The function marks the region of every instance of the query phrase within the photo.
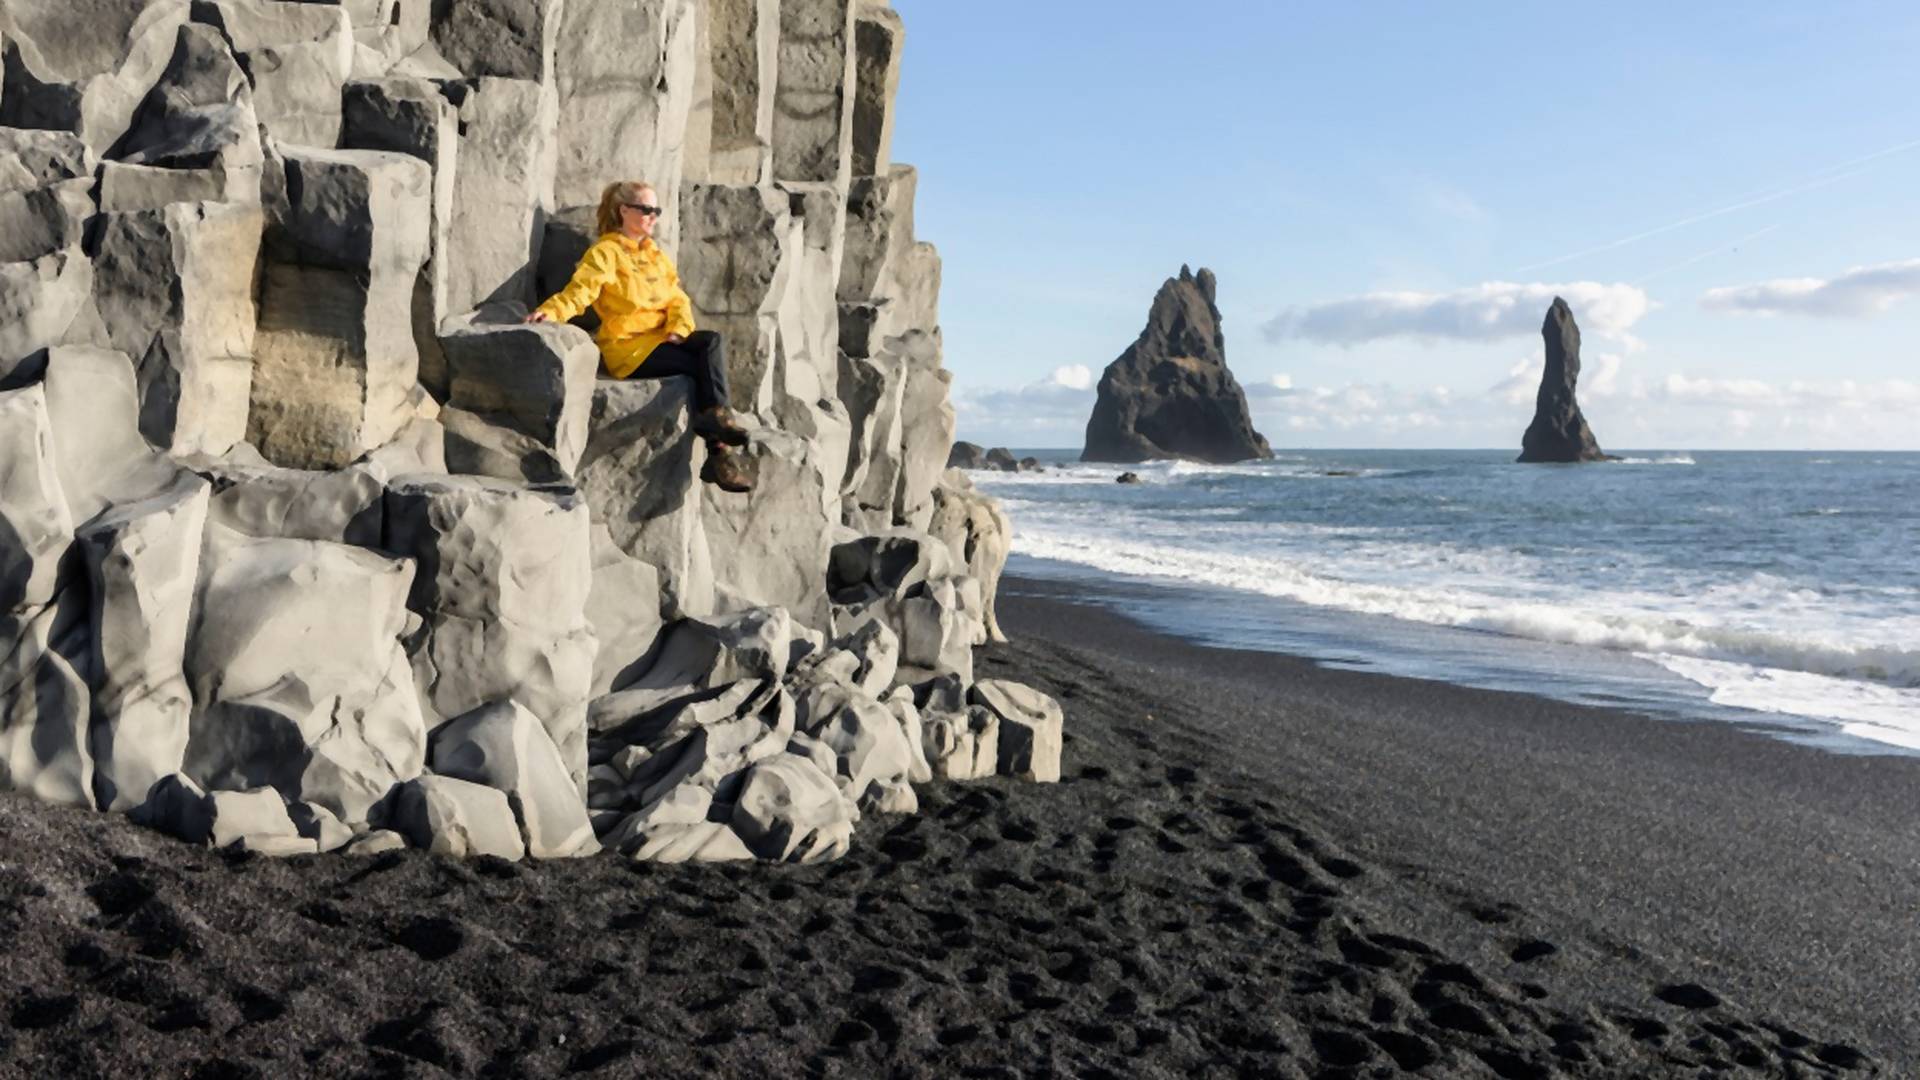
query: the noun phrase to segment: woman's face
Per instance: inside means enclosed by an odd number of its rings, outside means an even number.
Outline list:
[[[651,187],[642,187],[633,199],[623,204],[620,212],[623,230],[629,236],[635,239],[650,239],[658,220],[658,213],[647,213],[635,208],[637,204],[657,209],[659,205],[657,193]]]

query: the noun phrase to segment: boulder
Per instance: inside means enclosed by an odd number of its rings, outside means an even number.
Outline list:
[[[8,0],[5,11],[7,26],[0,38],[0,57],[4,62],[4,87],[0,89],[0,125],[77,132],[94,154],[103,155],[124,135],[138,106],[172,59],[178,33],[190,14],[188,0]]]
[[[530,440],[532,452],[515,461],[516,469],[502,478],[549,482],[572,478],[586,450],[596,378],[600,365],[599,350],[587,335],[570,326],[523,324],[513,308],[476,311],[442,324],[440,339],[448,377],[446,405]]]
[[[400,832],[387,829],[376,829],[357,835],[344,849],[345,854],[358,857],[371,857],[405,849],[408,845],[406,837]]]
[[[261,294],[260,325],[256,340],[249,439],[274,463],[295,468],[338,468],[390,440],[411,417],[419,361],[412,325],[413,287],[427,256],[431,216],[429,168],[417,159],[388,151],[286,149],[288,217],[271,244]]]
[[[457,314],[494,302],[530,303],[546,215],[553,205],[554,145],[557,105],[551,88],[525,78],[485,77],[442,86],[458,109],[459,133],[451,220],[449,224],[444,310]],[[455,9],[456,13],[484,5],[465,4]],[[544,20],[547,3],[538,3]],[[536,0],[520,0],[532,7]]]
[[[341,123],[341,91],[352,71],[356,45],[347,9],[332,4],[271,0],[195,0],[194,18],[220,29],[251,79],[255,112],[262,127],[281,143],[330,148],[339,142]]]
[[[975,490],[964,474],[949,471],[933,491],[933,512],[927,531],[947,544],[956,566],[964,566],[968,575],[978,581],[983,604],[980,624],[985,636],[974,644],[1007,641],[997,622],[995,603],[998,584],[1011,548],[1012,526],[998,501]]]
[[[456,859],[487,855],[518,862],[527,852],[506,793],[488,786],[444,776],[423,775],[399,787],[389,816],[393,828],[406,837],[413,846]]]
[[[143,802],[131,812],[130,816],[135,822],[169,834],[188,843],[199,845],[208,843],[212,829],[212,808],[205,792],[186,775],[175,773],[162,778],[149,789]]]
[[[812,863],[830,861],[846,853],[851,844],[853,812],[830,776],[811,759],[785,751],[753,764],[742,781],[731,815],[732,828],[758,859]]]
[[[1545,350],[1545,363],[1537,395],[1535,416],[1523,436],[1523,451],[1518,459],[1520,463],[1568,463],[1610,460],[1601,450],[1576,401],[1576,390],[1580,369],[1580,333],[1567,302],[1556,296],[1541,327]]]
[[[94,261],[97,307],[112,346],[134,359],[140,391],[140,431],[153,443],[176,454],[222,454],[246,436],[253,379],[256,316],[253,295],[264,216],[258,204],[178,201],[156,209],[104,214]]]
[[[1273,457],[1266,438],[1254,430],[1243,391],[1227,366],[1214,273],[1204,268],[1196,274],[1183,265],[1179,277],[1167,279],[1158,292],[1140,337],[1104,371],[1086,433],[1082,461],[1130,463],[1169,458],[1225,463]]]
[[[324,806],[308,802],[292,802],[286,808],[299,836],[312,842],[317,853],[333,852],[346,846],[355,839],[354,831]]]
[[[485,706],[445,724],[433,734],[429,761],[434,774],[483,784],[506,792],[524,837],[528,854],[539,859],[578,857],[599,851],[579,788],[540,721],[519,704],[509,701]]]
[[[206,790],[273,787],[289,800],[316,803],[346,823],[366,823],[372,809],[395,785],[419,774],[425,760],[426,728],[401,636],[409,629],[406,602],[415,575],[414,564],[325,540],[253,539],[216,526],[210,527],[198,609],[184,664],[195,702],[183,770]]]
[[[950,452],[947,465],[948,469],[979,470],[986,468],[986,449],[977,444],[964,441],[956,441]]]
[[[971,645],[984,636],[979,582],[956,570],[947,544],[931,536],[902,529],[835,545],[828,576],[835,636],[849,635],[871,620],[884,623],[900,641],[900,659],[895,681],[915,683],[934,674],[954,673],[970,681],[972,669]]]
[[[1116,482],[1122,484],[1138,484],[1142,482],[1141,477],[1136,473],[1129,471],[1120,473],[1116,478]]]
[[[849,684],[828,680],[811,687],[798,697],[798,728],[825,744],[835,755],[836,775],[845,798],[855,806],[893,813],[914,811],[919,804],[908,782],[914,765],[914,753],[906,732],[894,713],[870,693]]]
[[[792,623],[786,610],[778,608],[760,608],[713,616],[684,618],[672,624],[663,634],[653,663],[629,686],[631,691],[685,692],[707,690],[753,680],[777,683],[786,675],[792,637]]]
[[[91,311],[94,277],[92,260],[77,246],[22,262],[0,263],[0,382],[14,382],[37,354],[50,347],[78,343],[88,335],[75,322]]]
[[[386,498],[386,549],[421,561],[408,603],[424,623],[408,644],[430,727],[502,700],[515,701],[541,720],[579,789],[585,791],[586,710],[596,644],[583,616],[592,579],[589,517],[585,504],[572,491],[525,488],[486,478],[410,476],[392,482]]]
[[[1030,687],[1012,681],[987,679],[975,683],[969,692],[969,704],[987,709],[998,720],[997,770],[999,774],[1040,782],[1057,782],[1060,777],[1060,763],[1063,735],[1063,711],[1055,699]]]
[[[985,456],[986,467],[993,470],[1008,472],[1019,472],[1018,462],[1010,451],[1003,447],[997,447],[989,450]]]
[[[95,764],[95,798],[99,808],[123,812],[139,805],[156,780],[180,770],[188,740],[191,703],[183,667],[210,488],[201,478],[182,471],[167,488],[147,498],[113,506],[77,531],[90,577],[93,717],[89,743]]]
[[[580,492],[592,508],[593,521],[605,525],[614,544],[629,556],[658,569],[662,613],[670,616],[710,614],[714,609],[714,583],[701,510],[704,499],[699,474],[706,457],[704,447],[689,427],[689,390],[686,379],[626,381],[601,380],[595,385],[588,444],[577,473]]]
[[[208,841],[215,847],[226,847],[242,840],[257,837],[273,837],[298,840],[300,836],[280,793],[267,786],[248,790],[225,790],[208,792],[205,807],[209,822]],[[309,854],[315,849],[310,839],[306,844]]]

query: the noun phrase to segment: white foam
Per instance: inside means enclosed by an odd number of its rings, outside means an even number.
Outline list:
[[[1697,464],[1689,454],[1674,454],[1655,458],[1633,457],[1625,457],[1617,460],[1615,464],[1640,465],[1684,465],[1689,466]]]
[[[1832,720],[1846,735],[1910,749],[1920,749],[1920,689],[1887,686],[1807,672],[1682,656],[1643,654],[1672,672],[1710,689],[1712,703],[1762,712]]]
[[[1377,544],[1362,553],[1350,545],[1337,556],[1383,580],[1353,581],[1302,564],[1308,560],[1235,550],[1206,547],[1208,537],[1244,538],[1247,531],[1227,522],[1186,522],[1178,542],[1150,523],[1135,523],[1128,537],[1099,536],[1017,518],[1014,551],[1117,573],[1206,584],[1352,612],[1610,650],[1709,659],[1908,687],[1920,686],[1920,652],[1895,643],[1920,639],[1920,619],[1881,621],[1884,641],[1848,642],[1807,626],[1727,625],[1725,614],[1744,612],[1753,617],[1830,607],[1833,599],[1763,574],[1739,584],[1699,590],[1701,610],[1673,611],[1676,596],[1625,591],[1578,593],[1558,584],[1528,556],[1514,552],[1447,548],[1441,545]]]

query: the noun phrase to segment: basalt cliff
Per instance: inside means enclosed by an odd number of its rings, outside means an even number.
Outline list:
[[[1107,367],[1099,383],[1097,400],[1086,430],[1082,461],[1130,463],[1169,458],[1224,463],[1273,457],[1267,440],[1253,428],[1244,392],[1225,363],[1225,346],[1213,272],[1203,268],[1196,274],[1184,265],[1178,277],[1166,280],[1155,297],[1146,326],[1135,343]]]
[[[276,854],[413,845],[456,854],[572,856],[607,848],[638,859],[823,859],[845,851],[861,813],[912,811],[915,783],[998,773],[1056,779],[1063,719],[1057,703],[1023,686],[972,677],[971,648],[996,634],[992,590],[1008,548],[1004,516],[945,466],[955,430],[938,324],[939,257],[913,235],[914,170],[889,154],[904,28],[896,12],[872,0],[6,0],[0,27],[0,786],[52,802],[126,812],[193,840]],[[675,257],[702,326],[725,334],[735,403],[752,428],[753,495],[726,495],[699,481],[706,450],[689,431],[685,382],[602,380],[596,348],[580,327],[521,325],[526,306],[559,286],[588,242],[602,184],[647,179],[667,207],[657,235]]]

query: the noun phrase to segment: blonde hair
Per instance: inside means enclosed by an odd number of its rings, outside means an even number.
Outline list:
[[[620,206],[625,203],[638,202],[640,191],[653,189],[646,181],[624,181],[609,184],[604,188],[597,212],[597,235],[621,231]]]

